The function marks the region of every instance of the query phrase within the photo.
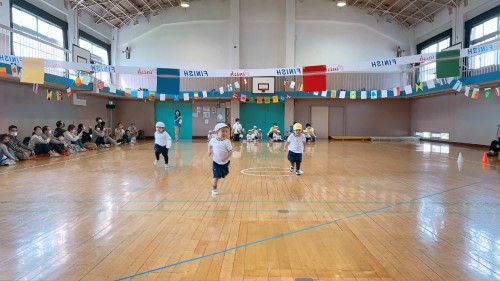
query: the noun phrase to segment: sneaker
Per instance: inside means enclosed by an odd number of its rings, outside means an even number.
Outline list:
[[[296,175],[302,175],[304,172],[300,170],[297,170],[296,173]]]
[[[59,153],[52,151],[50,152],[49,153],[50,157],[60,157],[61,155]]]
[[[157,165],[159,161],[160,160],[155,160],[154,163],[154,165]]]
[[[118,142],[114,145],[118,146],[122,144],[121,142]]]
[[[168,169],[169,167],[169,165],[167,164],[165,164],[165,169]]]
[[[211,192],[212,195],[218,195],[218,191],[217,188],[213,188]]]
[[[291,173],[292,172],[294,171],[294,167],[292,166],[291,165],[289,169]]]
[[[488,156],[494,156],[498,154],[492,150],[489,150],[487,153]]]

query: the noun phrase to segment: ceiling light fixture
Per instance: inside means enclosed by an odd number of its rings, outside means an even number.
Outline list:
[[[342,7],[346,6],[346,1],[344,0],[337,0],[337,5],[338,7]]]
[[[184,8],[188,8],[190,5],[188,1],[181,0],[180,2],[180,6]]]

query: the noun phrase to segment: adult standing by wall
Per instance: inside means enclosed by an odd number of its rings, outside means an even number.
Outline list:
[[[179,109],[176,109],[173,116],[174,122],[175,138],[177,144],[179,141],[180,131],[182,123],[182,117]]]

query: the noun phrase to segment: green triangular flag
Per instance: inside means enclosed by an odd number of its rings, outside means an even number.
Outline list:
[[[491,92],[491,88],[485,88],[484,91],[484,99],[488,99],[491,98],[492,94]]]
[[[440,78],[455,77],[460,76],[460,68],[459,70],[460,62],[460,50],[450,50],[448,51],[444,51],[436,53],[436,78]]]

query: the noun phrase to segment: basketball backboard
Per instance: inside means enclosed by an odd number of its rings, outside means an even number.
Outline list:
[[[252,80],[252,93],[257,94],[274,94],[275,92],[275,77],[253,77]]]

